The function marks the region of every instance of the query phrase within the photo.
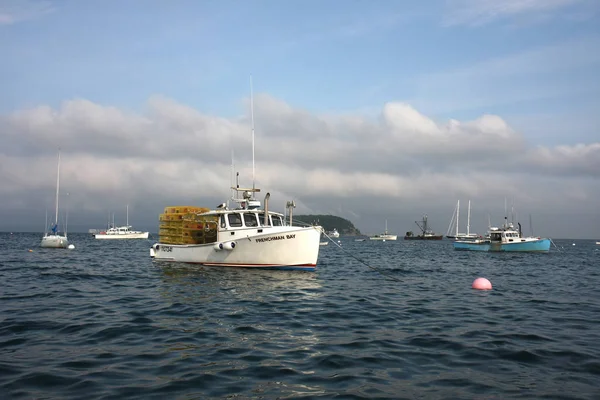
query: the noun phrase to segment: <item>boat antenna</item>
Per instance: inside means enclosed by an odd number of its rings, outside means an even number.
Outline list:
[[[234,154],[234,150],[232,147],[231,154],[231,199],[234,199],[235,197],[235,191],[234,187],[235,183],[235,173]]]
[[[508,225],[508,221],[507,204],[507,199],[505,196],[505,212],[504,227],[506,228]]]
[[[252,185],[253,193],[252,191],[254,197],[255,181],[255,133],[254,118],[253,95],[253,84],[252,75],[250,75],[250,96],[251,116],[251,120],[252,142],[252,173],[253,187]]]
[[[511,205],[511,219],[512,219],[511,221],[514,225],[515,220],[514,203],[514,197],[513,197]]]
[[[534,233],[532,221],[532,217],[530,213],[529,215],[529,221],[531,236],[535,236]]]

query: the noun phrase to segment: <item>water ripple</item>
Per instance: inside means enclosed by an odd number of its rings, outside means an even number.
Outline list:
[[[540,255],[510,254],[477,254],[452,251],[449,242],[431,243],[402,242],[370,243],[342,239],[343,251],[333,246],[323,246],[317,272],[238,270],[153,262],[148,257],[149,241],[99,243],[85,235],[71,235],[78,249],[68,252],[38,249],[39,235],[0,235],[0,380],[0,392],[9,398],[156,398],[205,399],[209,398],[370,399],[539,399],[597,399],[600,370],[600,310],[598,252],[593,242],[579,241],[575,247],[563,246],[563,251]],[[472,290],[469,285],[477,275],[491,278],[495,289],[487,293]],[[393,281],[364,266],[354,255],[400,281]]]

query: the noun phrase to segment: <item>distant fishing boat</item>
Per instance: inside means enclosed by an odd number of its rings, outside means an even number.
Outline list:
[[[112,228],[111,226],[105,231],[94,234],[95,239],[148,239],[149,235],[149,232],[146,232],[131,230],[132,227],[129,225],[128,214],[128,206],[127,204],[126,219],[126,225],[124,226],[116,227],[113,220]]]
[[[408,240],[442,240],[444,235],[434,233],[433,231],[429,229],[427,215],[424,215],[422,221],[414,221],[420,229],[422,234],[415,235],[412,231],[408,231],[403,239]]]
[[[341,236],[335,227],[333,230],[327,233],[328,236],[332,238],[338,238]]]
[[[397,235],[389,234],[388,231],[387,224],[387,220],[385,220],[385,229],[384,233],[375,235],[370,237],[370,240],[377,240],[381,241],[392,240],[397,240]]]
[[[489,232],[489,238],[472,240],[458,240],[453,243],[455,250],[485,251],[494,252],[548,252],[552,241],[548,238],[532,237],[523,237],[520,222],[516,230],[514,225],[508,222],[505,216],[505,222],[501,228],[495,227],[490,227]]]

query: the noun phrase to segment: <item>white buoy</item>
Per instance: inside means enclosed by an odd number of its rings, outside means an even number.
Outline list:
[[[75,246],[73,244],[69,244],[67,248],[70,249],[75,249]]]

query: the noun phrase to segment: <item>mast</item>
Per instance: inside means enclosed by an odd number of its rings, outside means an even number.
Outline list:
[[[65,210],[65,221],[64,234],[65,238],[67,236],[68,220],[68,207],[69,203],[68,202],[69,194],[67,191],[66,197],[67,195],[67,200],[64,202],[66,203]]]
[[[59,150],[58,157],[57,178],[56,198],[55,201],[55,223],[57,226],[58,222],[58,218],[59,200],[59,193],[60,173],[60,148]]]
[[[470,205],[471,203],[469,199],[468,204],[468,210],[467,227],[467,237],[470,233]]]
[[[456,230],[455,234],[458,238],[459,230],[459,216],[460,204],[460,200],[458,200],[457,203],[456,220]]]
[[[126,206],[126,224],[127,228],[129,226],[128,219],[128,203]]]
[[[255,189],[255,139],[254,141],[255,133],[254,118],[253,95],[253,86],[252,75],[250,75],[250,95],[251,115],[251,119],[252,141],[252,174],[253,184],[252,188]],[[252,196],[254,197],[254,192],[252,192]]]

